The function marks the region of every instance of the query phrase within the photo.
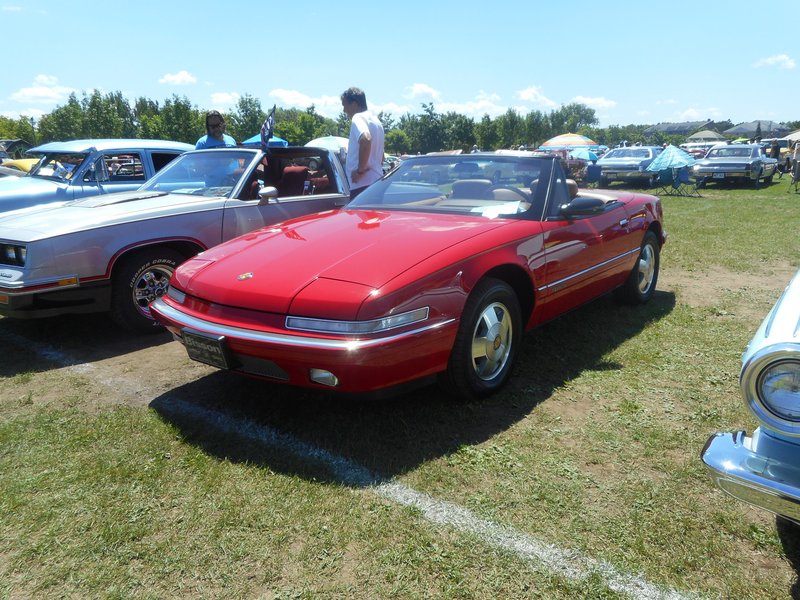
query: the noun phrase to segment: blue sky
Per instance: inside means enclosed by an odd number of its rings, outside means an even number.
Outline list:
[[[0,115],[38,117],[65,102],[70,92],[121,91],[131,102],[140,95],[161,102],[177,93],[202,109],[230,109],[244,93],[259,98],[263,107],[305,108],[313,103],[320,114],[334,118],[340,111],[339,93],[353,84],[365,90],[371,109],[399,115],[420,112],[422,103],[433,102],[437,112],[455,111],[479,119],[485,114],[495,117],[508,109],[549,111],[569,102],[581,102],[594,108],[602,126],[713,119],[794,121],[800,119],[800,45],[796,31],[796,10],[789,1],[758,5],[748,1],[693,2],[601,1],[407,0],[392,2],[294,0],[290,1],[183,2],[174,0],[70,4],[39,0],[0,0],[0,26],[7,58],[0,82]]]

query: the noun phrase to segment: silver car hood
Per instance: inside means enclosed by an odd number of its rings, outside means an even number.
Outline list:
[[[0,240],[24,242],[31,242],[76,232],[125,223],[208,210],[223,209],[227,197],[207,197],[148,191],[115,193],[87,198],[52,207],[36,207],[0,214]]]

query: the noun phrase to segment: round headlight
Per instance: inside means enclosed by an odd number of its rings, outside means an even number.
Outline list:
[[[779,417],[788,421],[800,422],[800,362],[792,360],[784,360],[772,364],[761,372],[757,386],[758,393],[765,407]]]

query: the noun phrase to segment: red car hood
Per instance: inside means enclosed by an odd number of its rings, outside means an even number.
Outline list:
[[[406,270],[441,251],[469,238],[508,224],[509,220],[454,215],[341,210],[296,219],[242,236],[207,251],[178,269],[175,275],[177,285],[190,294],[210,302],[243,308],[283,314],[287,312],[294,298],[304,290],[306,316],[312,298],[341,307],[335,314],[352,314],[333,318],[355,318],[354,313],[372,290],[379,288]]]

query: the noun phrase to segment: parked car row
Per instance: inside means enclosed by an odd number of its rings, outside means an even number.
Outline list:
[[[245,148],[193,151],[181,155],[135,191],[98,194],[106,184],[124,188],[150,171],[160,160],[175,158],[171,152],[142,147],[137,155],[133,149],[66,153],[60,145],[58,151],[49,152],[37,169],[52,168],[53,175],[37,176],[62,194],[77,181],[74,192],[94,192],[89,196],[70,202],[62,201],[0,214],[0,315],[25,318],[74,313],[109,311],[116,322],[133,331],[153,330],[148,303],[165,292],[174,269],[188,258],[227,239],[288,218],[343,205],[349,197],[342,167],[327,151],[313,148],[273,149],[269,161],[261,150]],[[118,160],[118,183],[106,169],[111,159]],[[72,173],[58,173],[73,155],[77,158]],[[317,169],[312,172],[307,165],[313,161]]]
[[[471,399],[498,391],[510,378],[524,332],[611,291],[632,305],[650,301],[658,281],[661,249],[667,238],[660,199],[646,194],[580,189],[566,175],[559,157],[516,152],[409,157],[351,202],[342,165],[329,150],[313,147],[260,149],[228,148],[196,151],[168,142],[97,141],[47,144],[34,150],[41,155],[26,182],[28,192],[12,195],[17,182],[6,183],[0,201],[0,314],[14,319],[103,311],[131,331],[148,332],[163,324],[185,348],[190,359],[242,374],[296,386],[348,393],[380,392],[440,379],[452,393]],[[749,438],[744,431],[713,434],[700,455],[716,485],[726,493],[800,523],[800,343],[796,340],[800,308],[800,276],[798,272],[745,350],[740,380],[743,396],[761,423]],[[695,168],[696,175],[714,179],[772,180],[776,161],[763,156],[759,144],[716,147]],[[659,147],[615,148],[600,162],[604,179],[650,178],[646,166],[661,152]]]
[[[475,397],[498,390],[509,378],[524,331],[612,290],[629,303],[647,302],[653,295],[658,277],[660,249],[666,238],[659,199],[649,195],[579,190],[566,176],[557,157],[481,154],[413,157],[405,161],[344,208],[349,196],[343,168],[328,150],[306,147],[262,150],[243,148],[190,151],[180,155],[135,191],[105,194],[98,190],[114,177],[139,178],[152,166],[148,154],[94,149],[71,163],[63,147],[37,166],[39,177],[70,185],[79,178],[96,193],[89,197],[10,211],[0,215],[0,314],[14,319],[108,310],[117,324],[144,333],[162,322],[185,345],[191,358],[249,375],[300,386],[347,392],[375,392],[441,377],[462,397]],[[446,173],[442,181],[429,181],[418,173]]]

